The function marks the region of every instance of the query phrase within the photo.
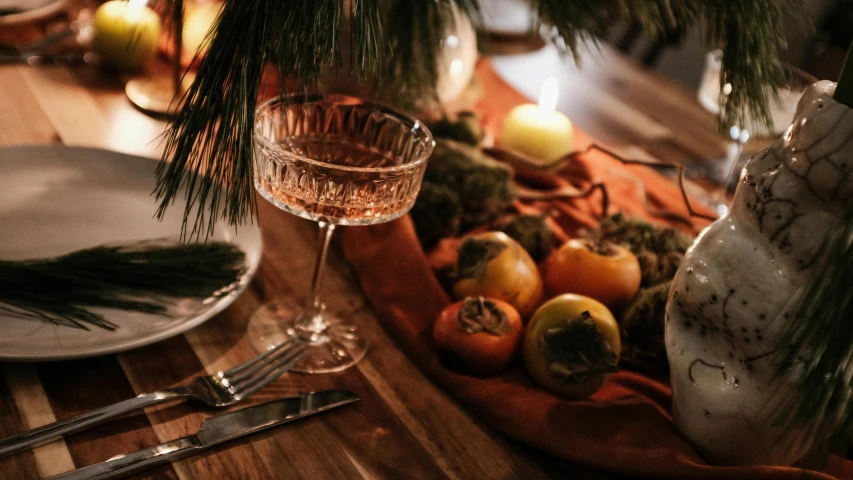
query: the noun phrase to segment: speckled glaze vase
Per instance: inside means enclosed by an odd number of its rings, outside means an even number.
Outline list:
[[[684,258],[672,285],[666,312],[666,343],[672,379],[674,420],[680,432],[710,464],[722,465],[791,464],[807,456],[817,439],[774,427],[771,417],[775,403],[795,393],[798,371],[795,367],[787,378],[775,378],[771,355],[777,338],[789,322],[809,320],[793,318],[793,310],[833,223],[843,214],[853,192],[853,110],[831,99],[836,84],[824,81],[813,84],[802,98],[792,125],[776,143],[753,158],[743,171],[731,211],[704,231]]]

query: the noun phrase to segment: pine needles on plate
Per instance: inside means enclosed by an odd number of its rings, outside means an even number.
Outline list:
[[[182,244],[161,239],[117,246],[100,246],[77,251],[55,258],[17,261],[0,261],[0,311],[22,318],[46,321],[56,325],[88,330],[92,326],[114,331],[118,326],[93,309],[119,309],[167,316],[169,306],[177,298],[193,298],[204,299],[226,295],[238,286],[247,269],[244,251],[234,244],[222,242],[209,242],[205,244]]]

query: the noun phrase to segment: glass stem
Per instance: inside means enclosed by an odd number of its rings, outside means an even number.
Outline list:
[[[726,157],[722,172],[722,186],[715,196],[714,201],[715,207],[720,215],[724,214],[727,210],[728,187],[737,171],[736,167],[743,152],[745,145],[750,137],[749,132],[744,128],[740,128],[735,126],[730,128],[729,134],[732,141],[728,144]]]
[[[298,328],[310,334],[318,334],[324,331],[327,326],[323,316],[324,306],[320,297],[321,291],[321,287],[324,274],[327,254],[335,225],[325,221],[319,221],[319,233],[321,244],[316,259],[312,281],[311,294],[311,304],[307,310],[305,316],[298,321]]]

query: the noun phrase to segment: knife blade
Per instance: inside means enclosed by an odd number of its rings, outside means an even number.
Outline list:
[[[97,480],[119,478],[192,455],[213,446],[317,413],[338,407],[359,400],[358,396],[348,390],[330,390],[304,394],[245,408],[205,419],[202,424],[200,432],[126,455],[114,457],[104,462],[51,477],[47,480]]]

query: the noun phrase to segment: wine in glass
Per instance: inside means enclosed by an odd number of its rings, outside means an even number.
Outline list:
[[[333,231],[337,225],[367,225],[390,221],[403,215],[411,208],[418,194],[428,158],[434,145],[431,133],[417,120],[382,105],[347,96],[292,95],[274,98],[261,104],[256,111],[254,130],[254,180],[257,191],[276,207],[319,224],[321,245],[316,260],[310,297],[304,306],[294,298],[277,299],[261,307],[249,322],[249,338],[256,350],[264,351],[290,339],[304,343],[306,354],[293,370],[312,373],[340,371],[359,361],[366,354],[367,344],[349,319],[336,317],[326,310],[320,298],[320,289],[326,256]]]

